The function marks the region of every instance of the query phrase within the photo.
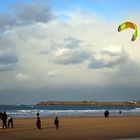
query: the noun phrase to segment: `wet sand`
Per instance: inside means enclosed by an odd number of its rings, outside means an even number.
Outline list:
[[[41,131],[37,129],[35,124],[36,120],[36,118],[26,118],[22,119],[20,118],[14,119],[14,128],[4,129],[0,129],[0,139],[7,140],[109,140],[123,138],[136,138],[136,137],[140,138],[140,116],[136,116],[138,117],[111,117],[107,118],[99,117],[61,117],[60,120],[60,129],[56,131],[54,124],[54,118],[50,118],[46,117],[47,118],[41,118],[42,127]]]

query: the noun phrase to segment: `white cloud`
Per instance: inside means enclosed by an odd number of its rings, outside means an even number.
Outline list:
[[[41,55],[42,54],[48,55],[48,58],[52,63],[64,65],[75,64],[79,64],[83,62],[88,59],[88,56],[89,58],[91,52],[89,51],[91,50],[86,49],[86,46],[81,43],[83,41],[74,38],[72,37],[67,37],[69,38],[64,38],[62,43],[60,44],[55,45],[56,47],[49,48],[48,50],[41,51]]]
[[[57,70],[54,70],[47,72],[47,76],[51,77],[55,77],[60,75],[60,72]]]
[[[31,77],[28,75],[26,75],[22,73],[17,73],[15,77],[16,80],[19,81],[25,81],[30,79]]]
[[[111,47],[102,50],[98,53],[94,55],[91,59],[90,63],[89,64],[89,68],[93,69],[108,68],[113,68],[117,66],[128,65],[126,64],[130,65],[132,62],[132,61],[128,54],[122,47],[118,46],[109,46]]]
[[[89,53],[85,50],[79,49],[72,49],[72,50],[67,48],[63,48],[61,49],[55,50],[57,51],[53,53],[52,56],[52,57],[51,61],[57,64],[62,64],[66,65],[73,64],[78,64],[83,62],[89,57]]]
[[[74,37],[67,37],[69,38],[64,38],[64,42],[66,43],[65,46],[67,48],[71,48],[69,49],[76,48],[80,47],[80,43],[83,41],[73,38]]]

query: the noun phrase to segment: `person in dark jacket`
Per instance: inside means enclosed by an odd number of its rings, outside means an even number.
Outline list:
[[[36,126],[38,129],[41,129],[41,122],[40,118],[39,113],[35,114],[37,115]]]
[[[38,129],[41,129],[41,122],[40,117],[37,117],[36,126]]]
[[[7,115],[5,111],[4,112],[2,115],[2,120],[3,124],[2,128],[7,128]]]
[[[57,116],[54,121],[54,123],[56,127],[56,129],[59,129],[59,120]]]

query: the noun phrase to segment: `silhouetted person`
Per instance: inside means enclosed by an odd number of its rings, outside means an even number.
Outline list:
[[[56,129],[59,129],[59,120],[57,116],[54,121],[54,123],[56,127]]]
[[[121,109],[119,112],[120,116],[122,112],[121,113]]]
[[[40,117],[37,117],[36,126],[38,129],[41,129],[41,122]]]
[[[35,114],[37,115],[36,126],[38,129],[41,129],[41,121],[39,115],[39,113]]]
[[[11,123],[11,128],[15,127],[13,125],[13,119],[9,114],[8,119],[8,129]]]
[[[2,115],[2,120],[3,124],[2,128],[7,128],[7,115],[5,111],[4,112]]]
[[[105,118],[109,117],[109,111],[107,110],[105,110],[104,114]]]

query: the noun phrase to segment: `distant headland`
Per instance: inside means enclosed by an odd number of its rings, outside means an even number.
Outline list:
[[[45,106],[50,105],[88,105],[103,106],[135,106],[140,107],[140,101],[131,101],[117,102],[103,102],[97,101],[87,100],[83,100],[81,101],[43,101],[38,103],[37,105],[47,105]]]

